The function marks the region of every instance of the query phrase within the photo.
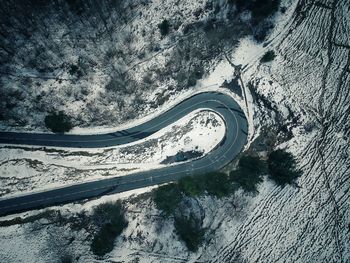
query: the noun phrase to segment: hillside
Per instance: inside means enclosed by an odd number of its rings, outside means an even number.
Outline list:
[[[260,262],[350,262],[350,157],[350,74],[350,4],[348,0],[282,0],[279,4],[256,8],[256,1],[178,1],[174,0],[102,1],[57,0],[52,3],[29,1],[2,1],[0,12],[0,121],[2,130],[50,131],[45,125],[45,116],[51,112],[63,111],[70,119],[74,127],[72,133],[108,129],[123,124],[132,124],[147,116],[163,111],[173,103],[194,93],[209,90],[216,90],[228,93],[242,105],[250,124],[249,141],[242,155],[251,154],[265,159],[273,149],[283,149],[293,155],[302,174],[294,185],[279,186],[268,176],[264,176],[256,191],[247,193],[241,189],[221,198],[208,194],[183,198],[174,214],[167,217],[157,208],[150,189],[100,198],[91,201],[66,205],[17,215],[29,221],[7,224],[14,216],[0,218],[0,261],[11,262]],[[191,150],[193,145],[183,147],[173,138],[178,135],[174,132],[166,137],[159,135],[160,144],[143,142],[144,151],[134,153],[135,146],[118,149],[116,153],[133,152],[129,155],[117,157],[109,151],[91,154],[79,159],[78,153],[51,153],[45,149],[0,149],[2,163],[8,161],[8,152],[22,160],[19,164],[11,163],[11,169],[22,171],[17,165],[25,165],[36,159],[43,160],[39,170],[34,167],[23,183],[27,188],[33,178],[54,173],[53,164],[64,162],[91,164],[113,161],[121,163],[140,161],[154,162],[157,166],[167,155],[165,139],[172,138],[171,148]],[[90,220],[98,204],[122,199],[128,223],[114,242],[111,252],[101,257],[94,255],[90,248],[97,222]],[[178,227],[183,216],[194,220],[200,230],[206,230],[198,250],[191,251],[179,235]],[[195,133],[204,129],[208,135],[208,146],[199,145],[203,152],[216,145],[210,138],[215,139],[211,129],[215,119],[204,124],[209,115],[199,115],[190,119]],[[17,178],[7,178],[0,190],[4,193]],[[177,128],[179,132],[190,132],[185,122]],[[83,178],[103,175],[84,171]],[[42,179],[37,182],[39,189],[51,181]],[[56,179],[65,180],[65,173],[60,170]],[[228,171],[237,166],[236,161],[222,171]],[[196,143],[196,135],[191,134],[191,142]],[[23,191],[18,187],[13,187],[14,191]],[[147,152],[156,157],[146,157]]]

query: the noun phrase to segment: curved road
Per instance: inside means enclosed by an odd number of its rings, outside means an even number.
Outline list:
[[[158,169],[136,173],[124,176],[77,184],[55,189],[8,198],[0,199],[0,216],[64,203],[96,197],[107,194],[112,194],[153,185],[160,184],[177,180],[185,176],[216,171],[232,161],[246,143],[248,130],[247,120],[240,106],[230,96],[216,92],[205,92],[193,96],[181,102],[171,109],[149,121],[129,129],[106,134],[94,135],[37,134],[29,133],[0,132],[0,144],[14,144],[44,146],[69,147],[94,148],[120,145],[136,141],[147,137],[197,109],[209,109],[219,114],[225,122],[226,128],[225,136],[218,146],[202,158],[196,160]]]

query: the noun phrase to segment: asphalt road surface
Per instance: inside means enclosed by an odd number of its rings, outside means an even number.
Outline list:
[[[0,199],[0,216],[81,200],[88,199],[108,194],[112,194],[154,185],[175,181],[185,176],[213,172],[223,167],[233,160],[242,149],[246,142],[248,131],[248,124],[244,113],[236,101],[229,96],[218,92],[205,92],[193,96],[181,102],[169,110],[151,120],[132,128],[112,133],[93,135],[76,135],[54,134],[24,133],[0,132],[0,144],[13,144],[43,146],[68,147],[95,148],[120,145],[136,141],[147,137],[197,109],[204,109],[213,111],[219,114],[225,122],[226,128],[225,136],[218,146],[205,156],[196,160],[185,162],[159,169],[136,173],[124,176],[71,185],[40,192],[31,193],[14,197]]]

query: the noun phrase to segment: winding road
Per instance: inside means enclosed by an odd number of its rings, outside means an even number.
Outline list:
[[[14,197],[0,199],[0,216],[11,214],[44,207],[97,197],[103,195],[117,193],[144,187],[160,184],[177,180],[185,176],[211,172],[215,171],[223,167],[233,160],[242,149],[246,142],[248,133],[248,124],[243,111],[232,97],[218,92],[203,92],[188,98],[162,114],[140,125],[124,130],[111,133],[95,135],[44,134],[30,133],[0,132],[0,144],[14,144],[40,146],[88,148],[94,148],[115,146],[133,142],[147,137],[162,129],[195,110],[202,109],[210,110],[219,114],[225,122],[226,128],[225,136],[218,146],[202,158],[158,169],[95,181],[71,185],[40,192],[31,193]]]

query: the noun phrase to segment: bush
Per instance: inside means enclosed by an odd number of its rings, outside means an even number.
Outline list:
[[[72,12],[77,13],[75,14],[80,15],[85,11],[84,2],[85,1],[77,0],[66,0],[66,1]]]
[[[204,74],[204,70],[202,66],[203,65],[196,65],[193,71],[188,75],[187,86],[190,87],[195,86],[197,82],[197,80],[202,78]]]
[[[260,60],[261,63],[264,63],[272,61],[276,56],[274,51],[267,51]]]
[[[217,197],[223,197],[228,195],[232,193],[232,188],[228,177],[225,173],[215,172],[201,175],[197,175],[194,177],[190,177],[190,176],[180,179],[179,184],[179,188],[185,195],[195,197],[204,194],[205,190],[209,195],[213,195]]]
[[[58,133],[67,132],[73,128],[71,127],[73,127],[69,118],[69,117],[64,114],[63,111],[59,111],[61,112],[55,113],[56,112],[51,113],[45,117],[45,126],[52,131]]]
[[[182,195],[177,184],[173,183],[170,184],[158,187],[153,193],[153,198],[158,209],[163,211],[167,216],[173,213],[182,199]]]
[[[69,254],[64,254],[66,255],[62,255],[60,258],[60,262],[63,263],[72,263],[73,261],[73,259],[71,255]]]
[[[103,225],[99,232],[95,235],[91,244],[91,249],[94,254],[98,256],[103,256],[107,253],[113,250],[114,245],[114,241],[115,239],[121,232],[118,228],[114,228],[112,224],[105,224],[107,225]]]
[[[20,217],[16,217],[12,219],[1,221],[0,222],[0,227],[6,227],[19,224],[23,224],[32,223],[38,220],[45,219],[50,220],[61,216],[59,211],[49,210],[47,210],[38,214],[22,218]]]
[[[215,173],[209,173],[203,176],[204,182],[203,180],[204,188],[208,193],[209,195],[213,195],[217,197],[223,197],[228,195],[231,194],[232,187],[229,181],[229,177],[224,173],[217,172]]]
[[[168,34],[169,33],[170,23],[169,24],[168,20],[164,19],[162,22],[162,23],[159,24],[158,27],[160,30],[161,35],[164,36]]]
[[[77,77],[81,77],[83,74],[79,67],[77,65],[71,64],[69,69],[69,73],[71,76],[76,75]]]
[[[204,240],[204,238],[205,230],[201,228],[200,224],[196,218],[191,214],[189,218],[181,218],[175,217],[174,225],[177,233],[179,236],[185,243],[188,249],[189,250],[193,252],[197,251],[199,246],[201,245]]]
[[[187,87],[192,87],[196,85],[197,84],[197,80],[194,76],[194,75],[191,74],[188,78],[187,85]]]
[[[244,191],[251,192],[256,192],[256,185],[263,181],[262,176],[266,171],[266,164],[257,157],[249,156],[245,156],[240,159],[238,166],[238,169],[234,171],[231,171],[230,176],[231,181],[238,184]]]
[[[125,211],[120,202],[114,203],[107,203],[97,206],[94,210],[92,217],[96,225],[100,227],[99,231],[97,233],[93,238],[91,245],[91,250],[95,255],[102,256],[109,252],[113,250],[115,238],[120,235],[123,230],[128,224],[127,220],[126,220],[124,215]]]
[[[235,4],[238,12],[242,12],[242,11],[247,9],[251,11],[254,22],[256,24],[260,22],[264,19],[278,11],[280,3],[280,0],[230,0],[228,4]]]
[[[240,170],[248,172],[248,173],[260,175],[266,173],[267,170],[266,163],[258,158],[259,157],[251,156],[244,156],[240,158],[238,166]]]
[[[266,18],[271,15],[278,11],[280,3],[280,0],[255,0],[251,5],[251,9],[253,18],[258,22],[265,18]]]
[[[186,177],[184,177],[179,180],[179,187],[180,189],[185,195],[195,197],[203,194],[205,189],[203,184],[201,184],[201,179],[197,178],[199,177],[194,177],[188,176]]]
[[[287,152],[283,150],[278,150],[271,152],[268,159],[268,163],[269,177],[273,180],[279,185],[283,187],[287,184],[295,184],[295,180],[301,175],[301,171],[296,169],[296,162],[292,154]]]
[[[118,72],[111,78],[111,79],[107,84],[105,87],[106,91],[113,92],[121,92],[128,93],[131,91],[128,91],[127,86],[124,75]]]

